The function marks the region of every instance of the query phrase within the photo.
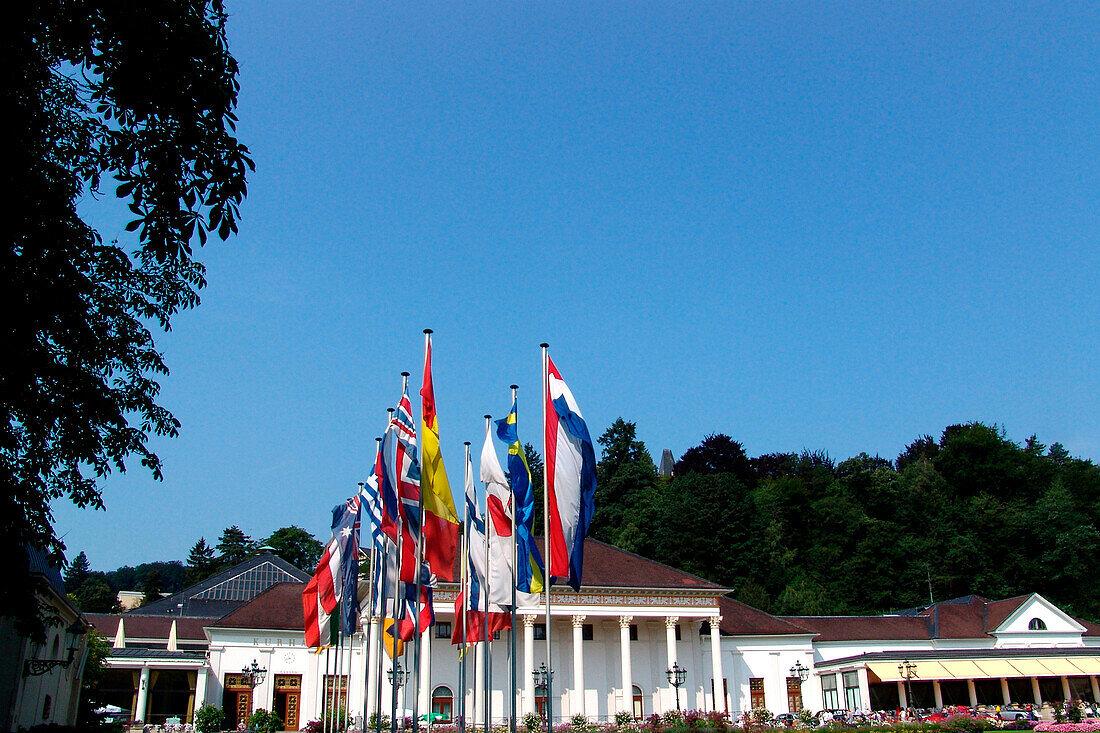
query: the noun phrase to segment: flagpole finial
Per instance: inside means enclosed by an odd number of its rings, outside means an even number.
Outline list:
[[[429,335],[433,333],[433,330],[429,328],[427,328],[423,330],[423,333]]]
[[[395,412],[395,408],[390,407],[392,408],[387,408],[387,412],[391,414]]]
[[[483,416],[486,420],[490,420],[492,416],[490,414],[486,414]]]
[[[409,372],[405,371],[404,371],[399,375],[405,378],[411,376]]]
[[[540,348],[549,348],[549,344],[545,342],[541,343],[540,344]]]
[[[509,386],[511,390],[516,390],[520,387],[516,384],[513,384]]]
[[[365,482],[358,482],[358,486],[362,488],[364,485],[365,487]]]
[[[464,441],[464,445],[466,446],[470,446],[471,444],[471,442],[469,441]]]

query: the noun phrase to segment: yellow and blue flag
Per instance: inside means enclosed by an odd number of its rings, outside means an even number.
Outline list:
[[[542,558],[532,536],[534,512],[534,497],[530,471],[522,445],[518,437],[517,416],[517,404],[514,398],[510,413],[505,418],[496,421],[497,437],[507,445],[509,481],[514,503],[517,550],[516,587],[519,592],[539,594],[544,588],[544,574]]]

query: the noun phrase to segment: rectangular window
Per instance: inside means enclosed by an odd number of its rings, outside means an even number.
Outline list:
[[[750,692],[750,703],[752,709],[767,708],[764,689],[764,682],[763,678],[750,678],[749,682]]]
[[[502,633],[498,630],[493,632],[493,639],[495,640],[499,640]]]
[[[594,637],[594,629],[593,624],[582,624],[582,641],[592,641]]]
[[[544,623],[541,624],[535,624],[533,629],[534,635],[535,640],[546,640],[546,628]]]
[[[435,626],[435,638],[450,639],[452,634],[452,627],[450,622],[437,622]]]
[[[638,636],[638,628],[637,624],[631,624],[629,628],[629,639],[632,641],[637,641],[639,637]]]
[[[840,708],[838,693],[836,674],[827,674],[821,676],[822,696],[824,709],[831,710]]]
[[[845,702],[847,709],[851,711],[859,711],[861,708],[858,673],[854,671],[842,673],[843,679]]]

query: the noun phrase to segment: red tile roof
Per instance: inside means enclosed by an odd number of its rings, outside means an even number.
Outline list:
[[[817,633],[815,641],[883,640],[928,639],[930,634],[930,620],[921,616],[800,616],[789,617],[785,616],[780,619]]]
[[[303,631],[304,627],[304,615],[302,597],[305,584],[288,582],[274,585],[256,597],[246,605],[209,625],[218,628],[237,628]]]
[[[723,586],[700,577],[594,539],[586,538],[584,545],[583,587],[639,588],[695,590],[724,592]],[[543,538],[537,536],[536,543],[545,560],[546,555]],[[459,561],[457,557],[453,577],[459,577]]]
[[[722,619],[720,626],[721,634],[743,636],[808,634],[812,632],[803,627],[769,614],[727,597],[723,597],[718,601]]]
[[[203,630],[213,619],[186,617],[175,617],[162,615],[150,616],[128,613],[123,615],[119,614],[85,614],[86,618],[92,623],[98,633],[110,640],[116,637],[119,619],[124,619],[124,634],[127,639],[150,639],[167,640],[173,620],[177,622],[177,640],[206,640]]]
[[[1013,613],[1020,608],[1023,604],[1030,596],[1030,594],[988,603],[985,608],[985,629],[988,633],[994,630],[999,626]]]

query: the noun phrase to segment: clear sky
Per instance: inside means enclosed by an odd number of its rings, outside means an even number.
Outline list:
[[[325,536],[330,509],[364,478],[404,369],[420,382],[424,328],[434,328],[436,386],[444,453],[454,485],[461,486],[463,441],[482,442],[482,414],[507,411],[509,383],[521,384],[520,437],[538,444],[539,342],[545,341],[597,436],[619,415],[634,422],[656,461],[665,447],[678,456],[710,432],[726,432],[751,454],[821,448],[839,460],[862,451],[893,458],[914,438],[966,420],[999,423],[1018,443],[1033,433],[1082,457],[1100,458],[1100,402],[1097,377],[1100,7],[1091,4],[911,3],[316,3],[229,0],[231,49],[241,64],[240,135],[256,158],[239,237],[201,250],[210,280],[199,309],[181,315],[159,341],[171,369],[161,399],[184,424],[179,439],[154,443],[165,464],[165,481],[153,482],[138,464],[103,483],[106,514],[56,505],[57,530],[99,570],[157,559],[183,559],[200,535],[212,543],[232,523],[258,539],[289,523]],[[124,236],[125,219],[94,213],[105,237]]]

